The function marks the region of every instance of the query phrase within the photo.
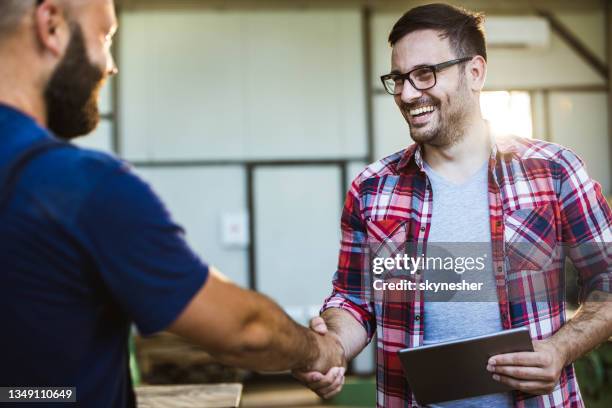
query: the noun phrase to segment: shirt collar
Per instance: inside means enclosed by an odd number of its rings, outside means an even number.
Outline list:
[[[491,150],[489,158],[489,172],[492,173],[495,180],[497,183],[497,175],[495,169],[499,158],[501,154],[505,154],[513,152],[515,147],[511,140],[498,132],[495,132],[490,123],[491,122],[486,121],[489,131]],[[416,143],[406,148],[400,161],[398,163],[396,168],[398,173],[404,172],[413,161],[420,171],[424,173],[423,146]]]
[[[14,107],[0,103],[0,134],[3,140],[2,149],[9,149],[16,146],[23,146],[46,137],[54,137],[50,131],[39,126],[35,120],[30,116]]]

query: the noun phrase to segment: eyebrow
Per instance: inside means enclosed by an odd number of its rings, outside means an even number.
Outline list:
[[[415,69],[427,67],[434,65],[435,64],[420,64],[415,66],[413,66],[410,70],[406,71],[409,72]],[[402,73],[402,72],[396,69],[390,72],[390,74],[394,74],[401,75]]]

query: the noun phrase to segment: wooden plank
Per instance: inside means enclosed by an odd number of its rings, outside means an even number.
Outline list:
[[[138,403],[137,404],[138,408],[221,408],[238,407],[240,403],[242,391],[242,384],[234,383],[220,384],[185,385],[141,386],[135,388]]]

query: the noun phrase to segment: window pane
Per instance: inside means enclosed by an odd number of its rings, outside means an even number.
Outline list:
[[[495,132],[503,134],[512,134],[523,137],[531,138],[533,135],[533,131],[530,96],[528,92],[512,91],[481,92],[481,109],[484,118],[490,122]]]

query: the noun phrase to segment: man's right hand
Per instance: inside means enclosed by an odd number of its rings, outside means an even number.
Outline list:
[[[324,399],[328,399],[340,392],[344,383],[346,366],[346,355],[339,338],[336,334],[328,331],[325,321],[320,317],[316,317],[310,320],[310,328],[316,333],[319,341],[321,353],[319,360],[308,372],[302,371],[294,371],[292,375]],[[329,362],[333,362],[331,368],[325,367]]]

